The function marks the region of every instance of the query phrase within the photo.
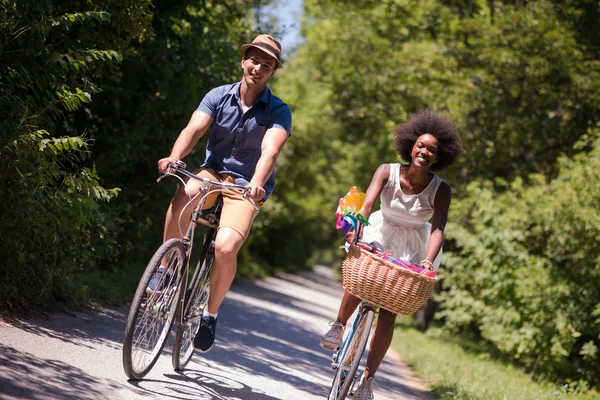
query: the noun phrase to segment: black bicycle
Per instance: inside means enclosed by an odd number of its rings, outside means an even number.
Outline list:
[[[157,182],[168,176],[176,176],[185,186],[185,182],[178,174],[202,181],[203,185],[198,194],[190,199],[186,207],[190,206],[200,196],[199,204],[194,208],[185,233],[181,230],[181,214],[178,223],[182,239],[169,239],[159,247],[150,261],[143,274],[132,302],[126,325],[123,347],[123,364],[126,375],[133,380],[140,380],[150,371],[157,361],[166,343],[173,324],[177,323],[172,356],[172,367],[178,371],[184,369],[191,359],[194,352],[193,340],[200,327],[200,321],[210,293],[210,275],[214,259],[214,244],[223,202],[220,195],[210,210],[201,210],[209,194],[230,190],[242,193],[247,200],[256,207],[249,198],[245,186],[219,182],[200,177],[187,170],[184,162],[178,161],[169,165],[164,175],[158,178]],[[191,279],[189,267],[195,229],[198,223],[209,227],[204,234],[201,254]]]

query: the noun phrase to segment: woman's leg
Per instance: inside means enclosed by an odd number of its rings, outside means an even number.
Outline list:
[[[396,314],[380,308],[376,329],[370,346],[367,364],[365,370],[365,379],[370,376],[374,375],[381,363],[390,345],[393,336]]]
[[[351,316],[361,301],[360,299],[354,296],[347,291],[345,291],[340,305],[337,317],[337,322],[338,322],[345,326],[348,320]]]

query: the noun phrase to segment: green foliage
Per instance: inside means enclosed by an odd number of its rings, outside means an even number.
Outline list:
[[[90,162],[90,136],[78,134],[68,123],[69,115],[92,101],[92,94],[101,91],[92,81],[121,61],[121,55],[115,50],[94,50],[83,46],[83,42],[93,43],[93,31],[109,24],[110,16],[105,12],[64,13],[60,6],[45,2],[13,2],[1,1],[0,6],[0,112],[5,117],[0,126],[0,186],[2,192],[0,226],[3,240],[0,249],[0,306],[16,311],[41,310],[52,300],[69,302],[80,301],[84,294],[75,276],[94,269],[100,260],[113,260],[119,246],[114,238],[121,228],[107,210],[106,203],[117,195],[119,189],[106,189],[100,183],[95,167]]]
[[[87,108],[79,112],[73,120],[76,129],[85,132],[94,139],[94,151],[91,157],[106,185],[123,188],[120,196],[112,202],[114,212],[121,217],[124,228],[118,238],[124,250],[119,256],[122,263],[129,265],[147,261],[160,243],[166,210],[178,183],[175,179],[156,183],[158,160],[168,155],[176,139],[205,94],[214,87],[241,80],[240,45],[253,39],[261,27],[258,21],[257,9],[266,1],[235,0],[226,2],[216,1],[192,2],[153,1],[152,33],[126,51],[121,67],[113,79],[104,83],[103,90]],[[252,247],[247,246],[242,257],[249,262],[240,263],[240,274],[255,275],[257,265],[264,267],[264,263],[252,259]],[[204,144],[202,140],[185,160],[190,169],[197,169],[205,158]]]
[[[493,343],[506,355],[517,360],[535,374],[568,376],[585,389],[589,384],[596,385],[600,370],[598,359],[598,306],[600,302],[600,292],[596,283],[600,276],[600,251],[597,240],[600,229],[600,214],[597,207],[600,202],[600,192],[590,189],[590,183],[600,179],[600,130],[596,128],[589,131],[576,147],[589,149],[573,157],[562,156],[558,162],[559,175],[549,183],[543,176],[531,177],[537,183],[524,187],[522,180],[515,180],[501,195],[495,195],[492,188],[500,184],[481,180],[472,182],[467,189],[469,195],[455,207],[449,232],[460,250],[448,258],[445,285],[449,290],[440,295],[444,310],[437,316],[445,321],[445,327],[453,331],[469,331],[475,327],[477,334]]]
[[[179,2],[140,0],[123,0],[7,2],[0,2],[0,110],[7,118],[2,127],[0,177],[3,193],[2,234],[9,238],[1,245],[0,305],[11,308],[40,307],[48,300],[76,300],[99,293],[86,283],[86,276],[99,276],[122,265],[136,266],[146,261],[159,242],[167,204],[176,185],[156,185],[156,161],[167,154],[175,139],[204,94],[213,87],[239,79],[240,45],[252,39],[259,29],[257,11],[266,1],[227,1]],[[200,146],[188,161],[192,167],[201,163],[203,153]]]
[[[433,398],[447,400],[555,400],[559,399],[590,400],[599,398],[597,392],[581,393],[563,380],[559,384],[548,381],[534,382],[527,373],[528,372],[496,358],[493,347],[482,341],[474,341],[467,337],[448,333],[435,328],[422,333],[411,327],[409,321],[399,319],[394,335],[392,346],[401,354],[403,359],[428,387]]]
[[[302,254],[319,254],[321,249],[334,247],[339,236],[333,229],[333,213],[338,198],[353,184],[364,190],[378,164],[399,160],[391,146],[391,129],[419,108],[429,107],[456,119],[467,153],[454,168],[440,173],[454,188],[443,273],[446,291],[440,299],[444,312],[437,317],[451,331],[469,331],[493,344],[504,358],[518,362],[537,378],[563,376],[580,389],[598,385],[598,291],[594,285],[598,274],[597,214],[598,196],[593,183],[598,180],[594,145],[600,114],[600,65],[597,50],[597,2],[577,1],[554,2],[412,1],[403,0],[306,2],[305,40],[288,70],[284,70],[275,88],[294,108],[294,131],[277,173],[291,180],[277,183],[278,199],[267,209],[270,225],[261,228],[269,239],[285,231],[287,256],[284,249],[271,252],[280,260],[302,263]]]
[[[10,119],[1,127],[17,134],[17,139],[4,145],[0,151],[2,161],[0,165],[0,189],[3,193],[1,206],[3,210],[0,220],[0,230],[2,234],[0,281],[0,305],[15,310],[44,309],[50,299],[73,301],[78,295],[79,289],[73,281],[73,273],[88,269],[94,265],[97,258],[114,246],[109,232],[116,227],[102,211],[102,204],[117,195],[117,189],[105,189],[99,185],[98,178],[94,170],[76,167],[87,156],[88,141],[82,137],[49,137],[49,133],[43,130],[34,131],[37,120],[31,117],[19,126],[12,125]],[[108,243],[98,243],[106,238]]]

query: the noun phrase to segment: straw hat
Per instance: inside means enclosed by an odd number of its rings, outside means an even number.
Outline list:
[[[280,42],[271,36],[265,34],[261,34],[256,37],[251,44],[244,44],[241,48],[242,52],[245,54],[250,47],[254,47],[259,49],[267,54],[272,57],[276,59],[278,65],[277,68],[283,68],[280,58],[281,46]]]

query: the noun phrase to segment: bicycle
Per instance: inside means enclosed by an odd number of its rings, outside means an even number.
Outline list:
[[[336,371],[328,397],[328,400],[344,400],[348,394],[352,396],[357,388],[357,384],[360,377],[358,367],[364,355],[366,346],[372,327],[374,318],[378,311],[377,307],[373,305],[363,301],[359,306],[357,315],[350,329],[347,333],[339,349],[333,353],[331,366]]]
[[[358,312],[340,347],[332,354],[332,368],[336,371],[328,397],[328,400],[344,400],[348,394],[353,395],[360,377],[358,369],[365,352],[366,344],[370,335],[375,315],[378,313],[378,307],[363,300],[358,307]],[[372,249],[383,250],[373,243],[368,243],[359,238],[359,235],[355,235],[352,244],[356,245],[359,243]],[[357,229],[360,232],[363,226],[362,222],[358,222]]]
[[[177,173],[203,182],[203,188],[185,205],[184,210],[200,196],[200,201],[193,211],[185,233],[181,229],[181,213],[178,222],[182,239],[169,239],[157,249],[147,266],[139,283],[131,305],[127,321],[123,346],[123,364],[126,375],[132,380],[142,379],[156,363],[166,343],[173,324],[177,322],[172,357],[172,366],[177,371],[183,370],[191,360],[194,352],[193,340],[200,327],[200,321],[210,293],[210,275],[214,259],[214,244],[223,202],[220,195],[210,210],[201,210],[209,194],[226,190],[237,191],[256,208],[249,198],[245,187],[237,184],[223,183],[200,177],[187,170],[184,162],[178,161],[169,165],[165,173],[157,179],[157,183],[167,176],[173,176],[179,179],[185,186],[185,182]],[[203,236],[202,250],[195,270],[190,280],[190,259],[192,251],[195,228],[198,223],[209,227]],[[153,289],[148,288],[153,277],[156,281]],[[163,270],[159,273],[160,266],[164,266]]]

